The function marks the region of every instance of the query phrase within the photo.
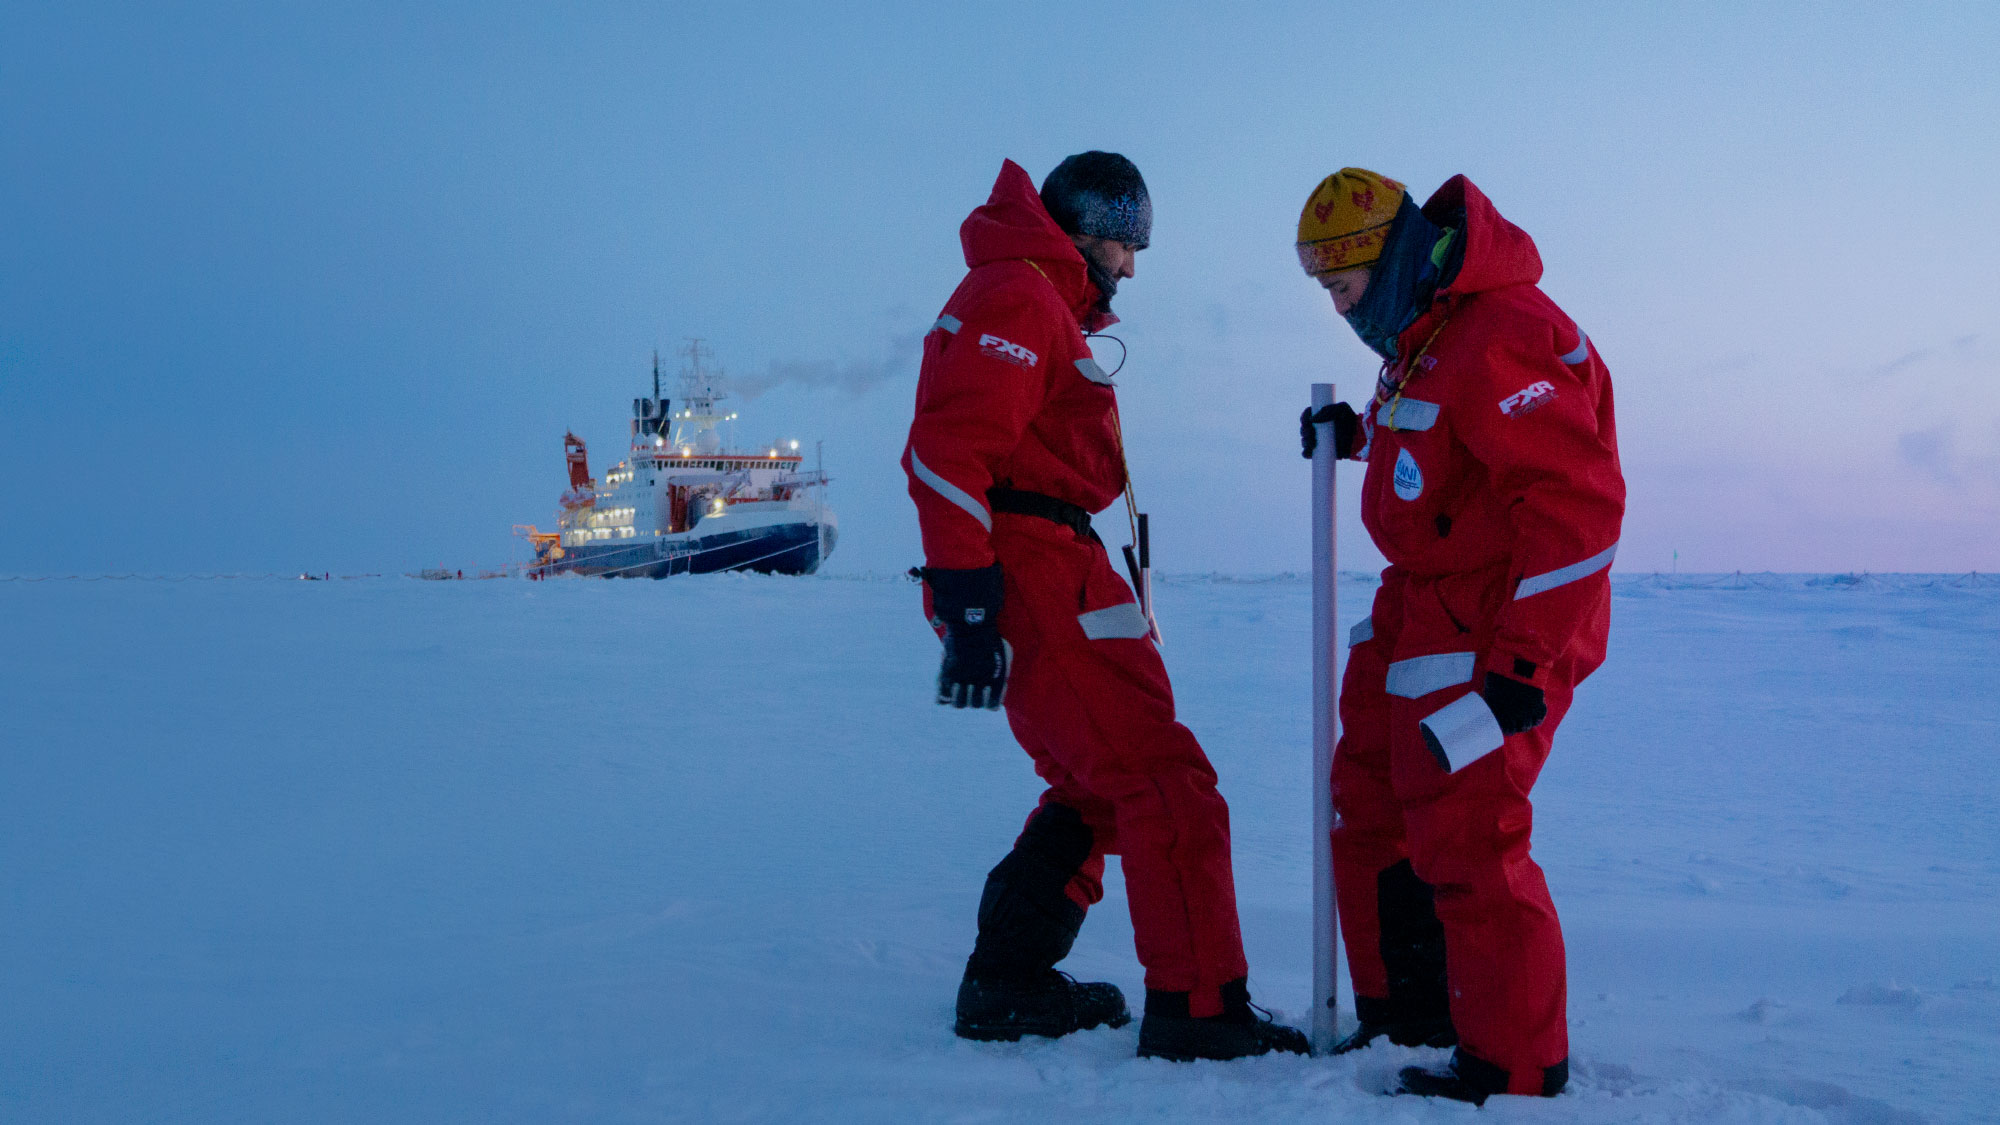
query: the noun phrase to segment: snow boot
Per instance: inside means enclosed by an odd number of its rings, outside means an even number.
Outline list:
[[[1449,1012],[1443,928],[1435,913],[1433,889],[1416,875],[1409,860],[1401,861],[1380,872],[1377,878],[1379,949],[1387,977],[1388,997],[1356,996],[1358,1028],[1331,1048],[1334,1055],[1365,1048],[1381,1036],[1400,1046],[1454,1047],[1458,1040]]]
[[[958,989],[955,1033],[962,1038],[984,1041],[1015,1041],[1027,1034],[1052,1038],[1101,1026],[1122,1027],[1132,1021],[1121,991],[1112,984],[1078,982],[1067,974],[1049,968],[1038,973],[1006,977],[975,977],[969,970]]]
[[[1053,1037],[1100,1026],[1120,1027],[1131,1021],[1122,992],[1109,983],[1082,983],[1053,967],[1069,953],[1087,912],[1064,889],[1092,852],[1093,832],[1073,808],[1049,803],[1032,815],[1012,850],[988,875],[978,913],[978,935],[957,995],[955,1033],[967,1039],[1014,1042],[1026,1034]]]
[[[1340,1040],[1331,1049],[1331,1054],[1340,1055],[1367,1047],[1377,1039],[1385,1036],[1394,1044],[1407,1047],[1447,1047],[1457,1045],[1457,1034],[1448,1016],[1378,1023],[1361,1020],[1356,1030]]]
[[[1241,979],[1222,985],[1223,1013],[1210,1017],[1193,1017],[1190,1013],[1188,993],[1148,990],[1138,1049],[1139,1057],[1185,1062],[1199,1059],[1230,1060],[1278,1051],[1310,1055],[1309,1039],[1296,1029],[1274,1022],[1266,1011],[1250,1003],[1246,981]]]
[[[1416,1066],[1403,1068],[1399,1075],[1399,1085],[1389,1093],[1445,1098],[1482,1106],[1491,1095],[1508,1093],[1508,1073],[1498,1066],[1467,1054],[1459,1048],[1443,1069],[1433,1070]],[[1544,1070],[1539,1096],[1556,1097],[1567,1086],[1568,1064],[1566,1059]]]

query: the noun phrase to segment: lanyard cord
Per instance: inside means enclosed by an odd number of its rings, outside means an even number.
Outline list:
[[[1374,400],[1373,406],[1380,406],[1386,401],[1388,405],[1387,424],[1394,430],[1396,409],[1403,396],[1403,388],[1416,371],[1419,362],[1426,354],[1448,322],[1450,313],[1448,309],[1440,318],[1439,322],[1421,347],[1400,366],[1401,373],[1392,386],[1379,383]]]
[[[1121,471],[1132,544],[1139,544],[1136,495],[1125,452],[1125,441],[1122,431],[1122,423],[1114,389],[1111,404],[1111,420],[1120,458]],[[1047,281],[1054,290],[1055,284],[1033,259],[1022,259]]]
[[[1121,470],[1124,476],[1124,496],[1126,503],[1132,543],[1136,545],[1139,541],[1136,515],[1137,511],[1136,494],[1124,453],[1125,445],[1119,413],[1114,393],[1111,415],[1114,432],[1119,448],[1121,463]]]

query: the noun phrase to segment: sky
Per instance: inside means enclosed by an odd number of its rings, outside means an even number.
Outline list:
[[[513,525],[554,523],[566,428],[586,438],[596,473],[623,453],[630,399],[649,390],[651,357],[701,336],[740,385],[738,437],[821,442],[843,533],[830,572],[897,571],[922,559],[898,458],[909,421],[919,338],[964,272],[956,227],[1011,157],[1038,179],[1069,152],[1123,151],[1143,170],[1155,203],[1154,238],[1116,300],[1131,358],[1118,378],[1132,470],[1160,570],[1263,573],[1309,567],[1308,469],[1297,454],[1295,417],[1316,380],[1364,398],[1377,365],[1296,265],[1297,211],[1320,178],[1347,164],[1391,174],[1422,195],[1463,172],[1540,245],[1546,291],[1587,330],[1612,371],[1629,499],[1619,570],[2000,571],[2000,81],[1992,73],[2000,6],[1843,4],[674,5],[338,4],[124,6],[14,1],[0,8],[0,550],[0,573],[403,572],[427,566],[480,567],[527,557]],[[1360,466],[1342,467],[1339,547],[1343,568],[1381,565],[1356,517]]]

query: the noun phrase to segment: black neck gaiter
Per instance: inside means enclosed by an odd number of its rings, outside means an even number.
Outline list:
[[[1108,315],[1111,310],[1111,303],[1116,291],[1119,279],[1099,264],[1094,255],[1086,252],[1082,255],[1085,261],[1088,279],[1096,286],[1098,295],[1093,307],[1093,312],[1102,315]]]
[[[1429,221],[1412,199],[1406,195],[1385,243],[1381,257],[1372,268],[1368,287],[1361,300],[1344,317],[1363,342],[1386,359],[1396,358],[1396,338],[1427,308],[1438,286],[1440,270],[1433,262],[1433,252],[1446,231]]]

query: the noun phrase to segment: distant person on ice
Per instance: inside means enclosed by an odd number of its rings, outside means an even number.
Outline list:
[[[1561,929],[1541,870],[1530,857],[1531,790],[1575,687],[1604,660],[1609,621],[1609,577],[1624,508],[1609,372],[1584,332],[1536,286],[1543,270],[1535,244],[1463,176],[1452,178],[1420,208],[1397,181],[1349,167],[1321,182],[1300,215],[1297,244],[1302,263],[1357,334],[1384,360],[1372,398],[1360,414],[1342,402],[1300,418],[1306,456],[1313,454],[1317,423],[1331,422],[1337,455],[1367,461],[1361,518],[1389,563],[1369,616],[1351,630],[1333,768],[1335,881],[1360,1025],[1335,1051],[1355,1050],[1384,1035],[1398,1044],[1458,1045],[1446,1069],[1404,1068],[1399,1091],[1482,1103],[1491,1093],[1557,1095],[1567,1082],[1566,979]]]
[[[1147,997],[1137,1052],[1143,1057],[1224,1059],[1308,1048],[1303,1034],[1265,1019],[1250,1003],[1234,893],[1227,808],[1199,743],[1176,719],[1171,689],[1146,618],[1109,560],[1089,518],[1118,498],[1127,483],[1111,378],[1094,362],[1083,334],[1111,325],[1110,300],[1150,238],[1151,202],[1138,170],[1122,156],[1092,151],[1067,158],[1036,188],[1019,165],[1005,161],[990,197],[959,228],[968,272],[926,337],[913,423],[903,459],[923,536],[927,613],[945,643],[937,702],[1005,710],[1012,731],[1049,786],[1009,853],[986,878],[976,939],[958,994],[956,1032],[967,1039],[1008,1040],[1130,1022],[1124,998],[1110,983],[1078,983],[1054,968],[1068,953],[1089,906],[1101,900],[1105,854],[1120,854]]]

